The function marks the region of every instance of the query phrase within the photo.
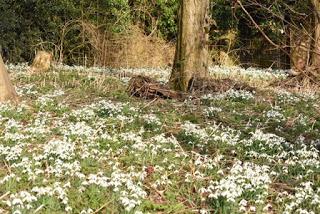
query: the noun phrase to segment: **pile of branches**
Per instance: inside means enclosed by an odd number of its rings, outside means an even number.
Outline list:
[[[149,77],[138,75],[139,76],[132,77],[129,83],[127,90],[130,95],[147,99],[161,98],[164,99],[171,99],[184,100],[185,94],[169,89],[169,87],[154,80]]]
[[[247,84],[235,81],[231,79],[222,79],[200,78],[196,78],[192,80],[189,89],[189,93],[185,93],[172,90],[166,85],[160,83],[156,81],[149,77],[140,75],[131,78],[127,90],[130,95],[146,99],[153,99],[157,98],[168,99],[174,99],[182,101],[188,97],[199,98],[201,95],[211,93],[223,92],[227,91],[231,89],[237,90],[241,90],[254,91],[255,89]]]

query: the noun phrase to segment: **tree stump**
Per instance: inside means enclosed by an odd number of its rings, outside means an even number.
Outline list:
[[[30,70],[35,73],[39,72],[43,72],[48,71],[51,65],[52,59],[52,54],[48,52],[44,51],[38,51],[32,64]]]

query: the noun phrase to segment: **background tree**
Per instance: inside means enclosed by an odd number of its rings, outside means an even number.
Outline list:
[[[262,1],[254,0],[237,0],[235,5],[238,5],[236,15],[239,20],[238,28],[241,33],[243,26],[248,26],[251,32],[256,32],[254,38],[247,34],[246,36],[240,34],[240,38],[245,38],[251,41],[256,38],[263,38],[258,44],[263,45],[269,49],[276,49],[282,52],[285,57],[280,59],[283,63],[288,61],[287,65],[295,70],[295,74],[300,74],[313,64],[311,59],[316,55],[312,54],[319,51],[316,51],[315,24],[317,17],[312,15],[315,14],[317,0],[300,1],[282,0],[275,2],[271,0]],[[242,23],[242,19],[247,21],[243,22]]]
[[[209,0],[181,0],[178,15],[178,34],[174,62],[169,84],[176,90],[187,91],[191,87],[192,81],[197,78],[202,78],[208,76],[208,62],[209,58],[208,49],[209,29],[210,29],[209,7],[210,3]]]
[[[291,67],[294,72],[293,74],[296,75],[300,74],[310,66],[310,62],[313,44],[314,40],[313,39],[313,29],[314,23],[311,1],[300,2],[298,1],[294,3],[287,4],[287,13],[291,15],[288,20],[288,31],[289,35],[284,36],[289,36],[290,44],[289,42],[290,48],[290,55]]]
[[[9,101],[7,100],[17,101],[17,95],[15,90],[12,84],[11,83],[8,73],[6,69],[1,55],[0,56],[0,102]]]
[[[320,1],[318,0],[312,0],[313,9],[314,13],[314,51],[312,57],[312,65],[318,68],[320,68]]]

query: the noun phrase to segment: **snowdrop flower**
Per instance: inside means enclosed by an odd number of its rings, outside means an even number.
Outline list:
[[[204,140],[208,138],[208,135],[206,131],[205,130],[200,128],[199,126],[188,121],[183,124],[182,125],[182,129],[187,136],[193,136],[199,138],[200,140]]]
[[[155,125],[160,126],[162,124],[160,120],[156,115],[152,114],[145,114],[147,115],[143,115],[142,117],[147,124],[151,125]]]
[[[218,113],[222,112],[222,109],[218,107],[208,107],[208,108],[204,110],[204,114],[208,117],[211,117],[217,114]]]
[[[87,208],[89,209],[85,209],[80,212],[80,214],[90,214],[94,212],[91,208]]]
[[[56,157],[62,160],[70,160],[74,155],[75,146],[74,144],[69,142],[63,141],[56,139],[52,139],[54,140],[50,140],[44,147],[44,157],[47,158],[52,158]]]
[[[250,163],[242,163],[241,161],[237,161],[230,170],[230,174],[219,181],[212,181],[210,186],[206,189],[209,194],[208,197],[217,199],[219,197],[227,198],[225,199],[230,202],[235,202],[238,198],[242,196],[242,194],[248,191],[255,194],[267,194],[268,187],[271,182],[271,179],[269,175],[270,171],[269,167],[265,166],[260,166]],[[240,205],[244,204],[243,200]]]
[[[285,120],[285,116],[283,115],[281,107],[277,106],[272,106],[272,109],[268,111],[264,112],[265,116],[268,120],[272,120],[278,122],[284,121]]]

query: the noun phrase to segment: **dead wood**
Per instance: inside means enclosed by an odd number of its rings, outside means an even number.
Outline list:
[[[131,79],[127,90],[131,96],[142,97],[140,98],[151,99],[158,98],[183,100],[184,98],[184,94],[180,92],[175,91],[168,88],[167,86],[157,82],[149,77],[139,75],[132,78]]]
[[[30,68],[30,71],[33,72],[37,73],[38,72],[46,72],[51,67],[52,59],[52,54],[48,52],[44,51],[38,51],[36,54],[35,58]]]
[[[201,78],[193,79],[190,85],[189,93],[185,93],[173,90],[172,90],[166,85],[160,83],[156,81],[149,77],[140,75],[131,78],[127,90],[130,95],[142,98],[149,99],[159,98],[166,99],[174,99],[182,101],[186,98],[198,98],[203,94],[223,92],[227,91],[231,89],[237,90],[241,90],[254,91],[254,88],[244,83],[239,82],[229,79],[223,79]]]

